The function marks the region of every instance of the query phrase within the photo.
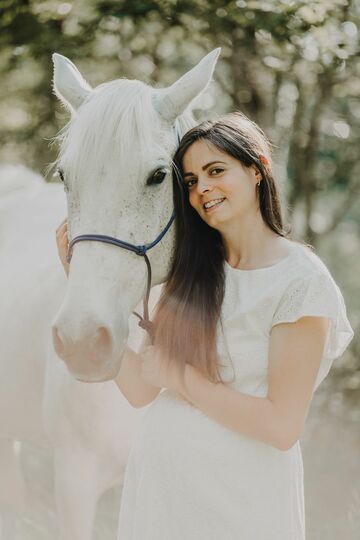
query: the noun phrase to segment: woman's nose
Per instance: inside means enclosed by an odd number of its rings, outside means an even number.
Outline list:
[[[198,178],[197,185],[197,190],[200,194],[211,190],[211,186],[209,182],[206,178],[200,179],[202,178]]]

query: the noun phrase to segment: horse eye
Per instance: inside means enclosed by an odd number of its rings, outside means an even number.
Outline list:
[[[155,172],[150,175],[147,181],[147,185],[161,184],[165,178],[167,173],[166,169],[157,169]]]
[[[61,181],[64,182],[64,174],[62,170],[63,169],[57,169],[57,173]]]

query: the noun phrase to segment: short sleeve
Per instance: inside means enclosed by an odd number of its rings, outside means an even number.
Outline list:
[[[330,273],[321,270],[297,279],[291,282],[283,294],[274,314],[271,326],[286,322],[294,322],[305,316],[318,316],[331,318],[324,349],[323,357],[315,385],[315,390],[328,373],[334,360],[342,355],[355,335],[347,316],[346,308],[343,296],[338,286],[333,279]]]

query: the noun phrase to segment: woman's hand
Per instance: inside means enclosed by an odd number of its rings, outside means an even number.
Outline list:
[[[69,272],[69,264],[66,259],[68,248],[68,237],[67,216],[59,226],[56,230],[56,237],[58,252],[60,259],[65,271],[67,276]]]
[[[141,368],[140,375],[144,381],[160,388],[167,388],[183,395],[183,385],[178,370],[175,365],[170,365],[167,359],[163,357],[157,348],[151,345],[144,348],[139,354],[141,361]]]

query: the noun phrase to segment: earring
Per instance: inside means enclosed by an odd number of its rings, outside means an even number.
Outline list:
[[[258,188],[259,187],[261,182],[259,181],[257,184]]]

